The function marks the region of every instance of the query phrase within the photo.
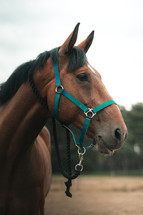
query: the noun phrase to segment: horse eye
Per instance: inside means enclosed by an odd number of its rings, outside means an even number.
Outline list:
[[[84,81],[88,81],[89,79],[89,77],[87,73],[82,73],[78,75],[77,74],[77,79],[78,79],[83,82]]]

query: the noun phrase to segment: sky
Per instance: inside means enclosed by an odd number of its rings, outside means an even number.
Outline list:
[[[93,43],[88,52],[87,55],[89,63],[101,74],[104,83],[107,89],[115,101],[127,109],[131,109],[131,106],[139,102],[143,102],[143,0],[94,0],[71,0],[73,1],[64,0],[0,0],[0,83],[5,81],[16,68],[16,67],[25,62],[36,58],[39,53],[62,45],[66,39],[73,30],[76,24],[80,22],[77,44],[81,42],[89,35],[92,30],[95,30],[95,35]]]

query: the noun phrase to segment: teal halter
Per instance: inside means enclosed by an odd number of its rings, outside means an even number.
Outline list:
[[[112,100],[110,100],[105,102],[94,108],[88,108],[74,97],[66,91],[62,85],[61,84],[58,67],[58,63],[54,63],[54,67],[56,82],[56,93],[54,105],[54,115],[57,120],[58,120],[58,107],[61,94],[62,95],[63,95],[71,101],[81,109],[84,113],[86,117],[84,123],[81,133],[81,135],[79,141],[78,140],[76,136],[73,131],[72,131],[68,128],[67,128],[72,134],[74,138],[75,144],[76,144],[78,148],[86,150],[89,149],[91,149],[94,145],[92,144],[86,147],[83,147],[84,139],[85,136],[91,119],[96,115],[96,113],[103,109],[112,104],[117,104]],[[65,124],[64,127],[66,127]]]
[[[78,177],[82,171],[83,169],[82,160],[83,162],[83,157],[87,149],[91,149],[95,144],[92,144],[86,147],[83,146],[84,140],[90,121],[99,111],[112,104],[116,103],[112,100],[107,101],[94,108],[88,108],[74,97],[66,91],[62,85],[61,84],[58,67],[58,55],[55,56],[57,57],[53,59],[54,63],[54,67],[56,82],[56,93],[54,105],[54,115],[57,120],[58,120],[58,108],[59,104],[60,96],[63,95],[71,101],[84,112],[85,116],[85,119],[81,133],[79,141],[73,131],[71,131],[66,125],[62,125],[70,131],[73,136],[74,140],[75,143],[78,148],[78,151],[79,161],[75,166],[75,173],[73,176],[71,173],[71,167],[70,156],[68,152],[68,159],[67,163],[69,168],[68,169],[68,174],[64,172],[63,171],[61,164],[58,146],[58,143],[56,146],[57,155],[61,171],[64,177],[65,177],[69,180],[65,183],[66,187],[66,191],[65,192],[67,196],[72,197],[72,195],[70,192],[70,188],[72,185],[72,180]],[[48,110],[48,105],[46,99],[43,99],[37,89],[34,82],[33,77],[31,72],[29,72],[29,82],[34,94],[36,95],[42,105]],[[68,143],[68,151],[70,150],[70,146]],[[55,145],[57,141],[57,140],[56,136],[55,139]]]

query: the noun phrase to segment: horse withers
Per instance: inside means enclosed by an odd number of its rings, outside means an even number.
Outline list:
[[[34,60],[23,64],[16,69],[5,83],[1,84],[0,89],[0,132],[1,136],[0,141],[0,213],[2,215],[40,215],[44,214],[44,206],[45,198],[50,188],[52,172],[51,161],[51,155],[50,136],[48,131],[44,126],[49,117],[54,117],[55,113],[54,110],[56,93],[55,90],[57,85],[54,70],[54,63],[56,58],[58,66],[60,81],[67,92],[84,106],[93,111],[94,109],[102,104],[112,100],[103,83],[100,75],[89,63],[86,57],[86,54],[92,42],[94,33],[93,32],[81,43],[75,47],[79,25],[78,23],[74,30],[66,40],[62,46],[52,50],[41,54]],[[127,129],[119,109],[115,102],[96,113],[90,120],[86,133],[96,144],[95,146],[99,152],[106,154],[111,154],[122,145],[127,135]],[[85,112],[71,100],[63,94],[61,94],[57,104],[58,108],[57,113],[59,121],[67,124],[71,123],[82,130],[83,125],[86,117]],[[30,82],[32,76],[33,83]]]

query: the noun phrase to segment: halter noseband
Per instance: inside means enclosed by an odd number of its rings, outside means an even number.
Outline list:
[[[94,108],[89,108],[87,107],[70,94],[67,92],[61,84],[58,67],[58,63],[55,63],[54,61],[54,67],[56,82],[56,93],[54,105],[54,115],[57,120],[58,120],[58,107],[60,96],[63,95],[71,101],[83,111],[86,117],[84,123],[81,133],[79,141],[78,140],[75,134],[68,128],[68,129],[72,134],[74,138],[75,144],[81,149],[82,149],[86,150],[91,148],[95,145],[92,144],[86,147],[83,147],[84,139],[85,136],[91,119],[101,110],[112,104],[117,104],[112,100],[110,100],[105,102]],[[64,127],[66,127],[65,124]]]

